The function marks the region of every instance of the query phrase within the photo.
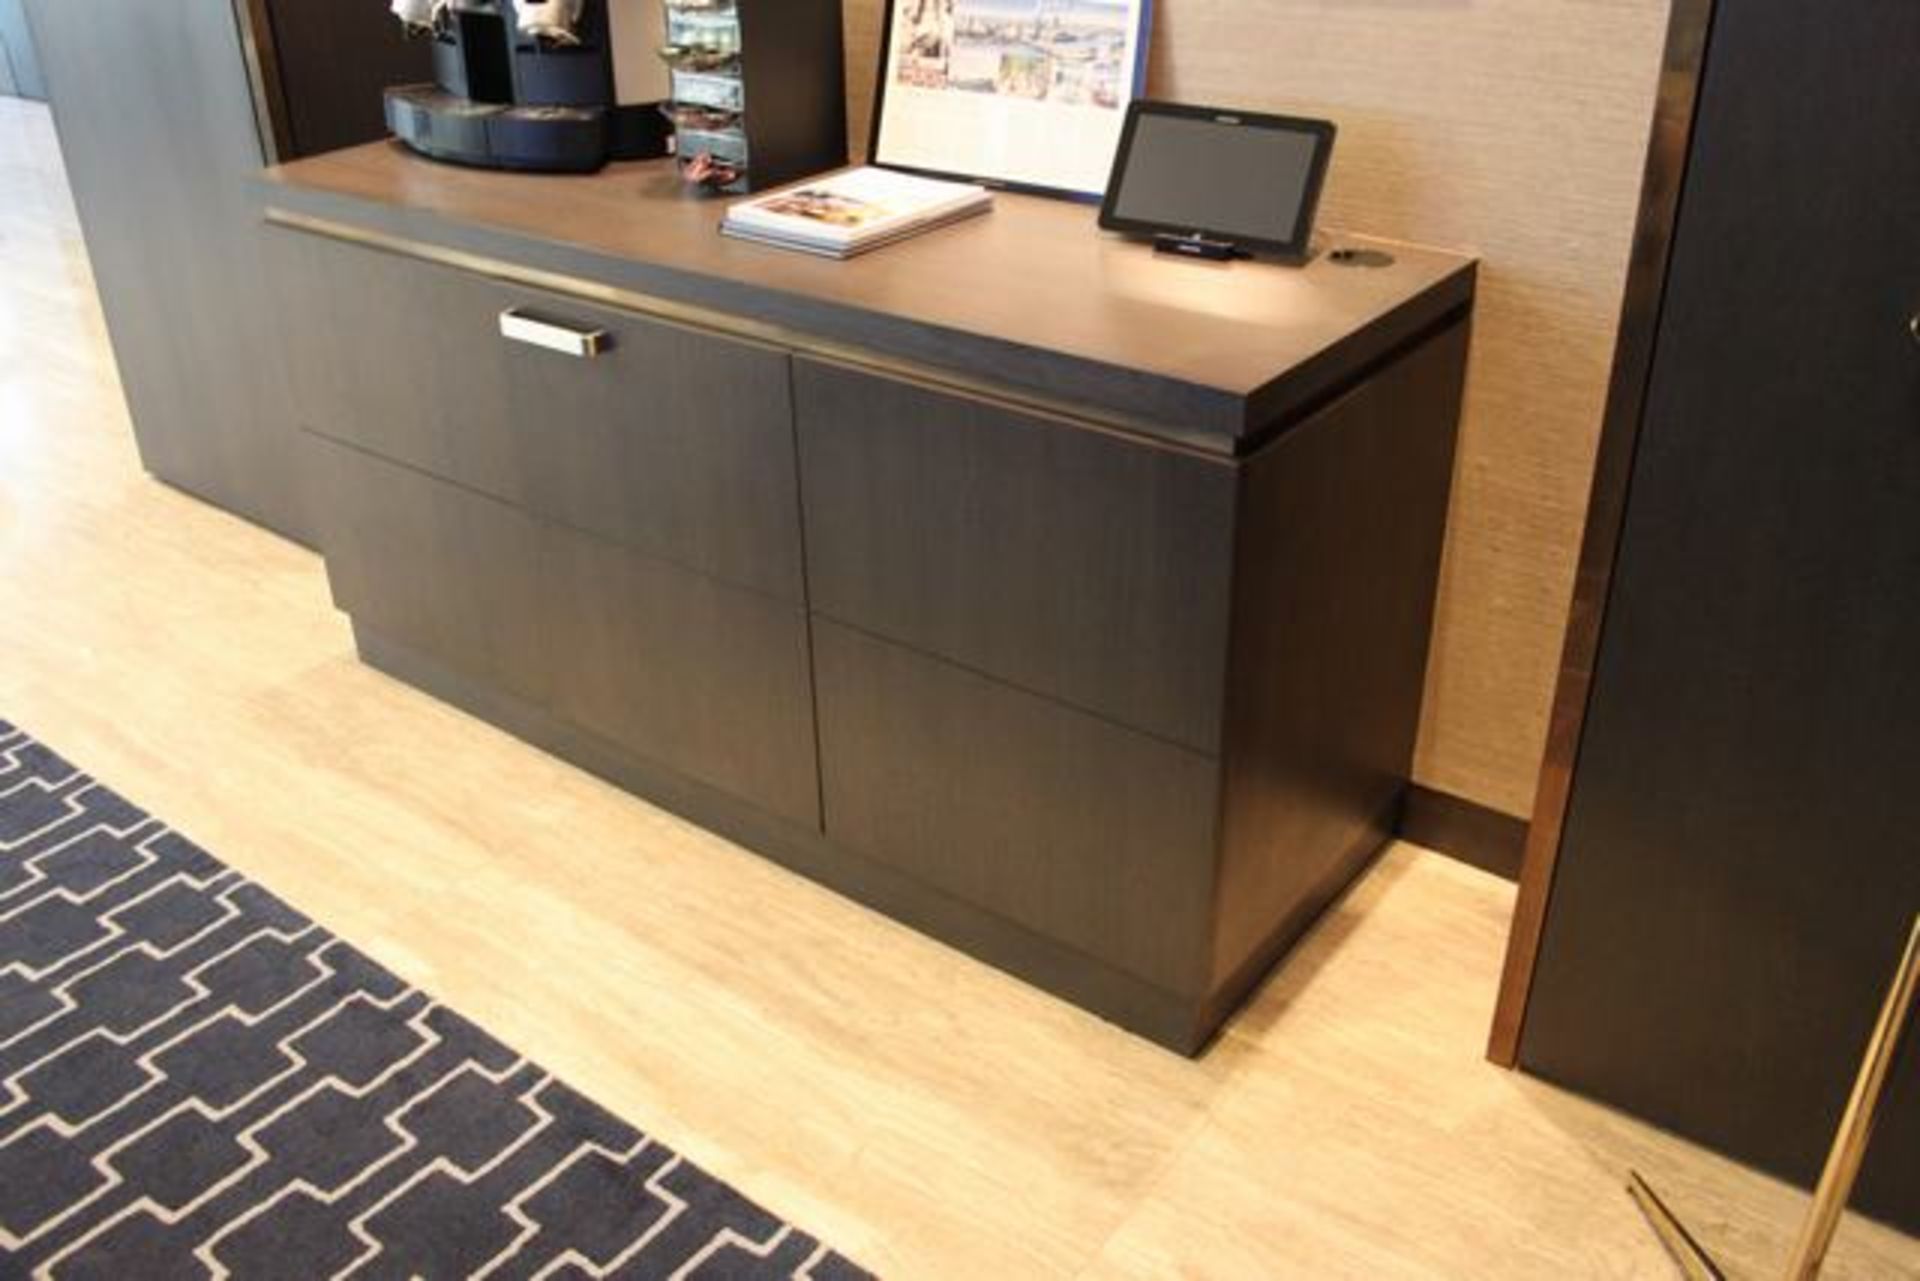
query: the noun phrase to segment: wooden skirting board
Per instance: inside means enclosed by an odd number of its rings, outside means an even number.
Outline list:
[[[1528,835],[1527,820],[1503,813],[1455,795],[1439,792],[1416,784],[1409,789],[1398,831],[1401,838],[1514,882],[1519,879]]]

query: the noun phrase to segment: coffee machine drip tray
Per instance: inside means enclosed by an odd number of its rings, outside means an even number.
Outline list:
[[[667,154],[669,127],[655,109],[587,106],[533,106],[480,102],[457,96],[431,84],[395,87],[386,91],[385,109],[388,128],[406,145],[433,158],[476,166],[546,172],[590,172],[601,168],[609,158],[653,158]]]

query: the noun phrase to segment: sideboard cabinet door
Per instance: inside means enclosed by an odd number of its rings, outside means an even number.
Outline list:
[[[803,607],[687,571],[598,537],[548,525],[542,561],[542,614],[552,669],[553,710],[561,718],[639,757],[721,790],[808,829],[818,829],[820,813],[807,619]]]
[[[402,645],[466,679],[537,705],[550,693],[549,659],[542,635],[541,537],[537,521],[505,503],[321,438],[309,437],[305,447],[320,537],[336,605],[354,619],[356,627]]]
[[[769,813],[813,829],[820,823],[806,618],[801,608],[666,564],[595,536],[552,524],[501,501],[324,439],[310,436],[308,449],[334,597],[361,633],[485,689],[503,692],[634,757],[731,794]]]
[[[850,629],[817,619],[814,626],[827,835],[837,844],[1173,994],[1193,994],[1203,984],[1220,776],[1213,759]]]
[[[817,361],[795,359],[794,378],[812,604],[814,612],[1207,754],[1218,753],[1232,569],[1235,473],[1230,464],[975,399]]]
[[[788,354],[780,350],[313,235],[282,232],[278,260],[301,296],[325,301],[299,324],[297,399],[305,428],[510,502],[547,519],[604,537],[673,564],[799,604],[803,598]],[[591,340],[592,353],[567,354],[502,333],[509,314],[535,328],[537,337]]]
[[[515,448],[498,324],[502,286],[481,277],[306,233],[272,231],[272,260],[282,295],[301,302],[282,320],[289,336],[294,407],[300,427],[380,457],[515,504],[523,502],[525,487]]]

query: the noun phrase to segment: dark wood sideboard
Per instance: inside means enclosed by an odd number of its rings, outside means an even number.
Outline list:
[[[992,215],[844,264],[724,240],[717,205],[685,197],[664,163],[558,180],[440,168],[379,143],[271,170],[265,181],[274,289],[281,299],[320,546],[365,660],[831,886],[1165,1045],[1192,1053],[1392,833],[1412,760],[1445,526],[1476,269],[1467,258],[1381,243],[1391,266],[1196,266],[1099,234],[1086,207],[1004,195]],[[503,341],[502,312],[601,337],[595,358]]]

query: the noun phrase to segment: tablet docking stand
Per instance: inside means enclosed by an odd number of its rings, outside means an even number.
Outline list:
[[[1183,235],[1162,232],[1154,237],[1156,252],[1212,261],[1230,261],[1252,256],[1233,241],[1212,238],[1199,234]]]

